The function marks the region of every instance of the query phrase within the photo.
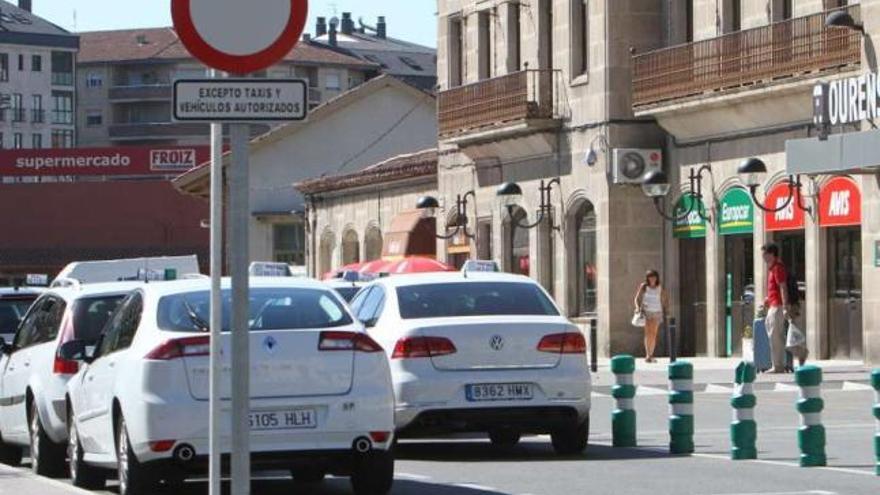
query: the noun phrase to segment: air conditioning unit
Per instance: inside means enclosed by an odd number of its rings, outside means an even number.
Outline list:
[[[641,184],[646,174],[652,170],[662,170],[662,151],[658,149],[613,149],[613,167],[612,178],[614,184]]]

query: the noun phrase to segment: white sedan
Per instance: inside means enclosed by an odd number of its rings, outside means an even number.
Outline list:
[[[319,482],[328,473],[350,476],[356,494],[382,494],[390,490],[395,465],[390,450],[393,440],[393,399],[388,361],[381,348],[352,317],[342,300],[330,289],[317,282],[300,279],[252,279],[250,297],[250,409],[251,445],[254,468],[287,469],[298,482]],[[61,349],[66,358],[81,357],[87,363],[68,385],[69,442],[68,455],[72,479],[76,486],[91,488],[104,486],[105,469],[117,469],[121,495],[152,494],[160,483],[174,486],[190,475],[205,473],[208,459],[209,340],[207,322],[209,318],[209,280],[149,284],[131,293],[113,315],[93,355],[81,342],[70,342]],[[229,397],[229,332],[223,333],[225,398]],[[230,292],[227,282],[224,291],[224,320],[228,320]],[[228,450],[230,433],[227,426],[220,441]],[[223,424],[228,426],[229,412],[225,407]]]
[[[494,444],[504,446],[516,445],[522,434],[551,434],[554,449],[561,454],[576,454],[586,449],[589,432],[591,379],[587,362],[585,338],[579,329],[563,316],[547,293],[531,279],[515,275],[492,273],[444,273],[396,276],[380,279],[366,286],[351,303],[352,310],[389,355],[396,399],[396,426],[400,436],[419,436],[460,432],[486,432]]]

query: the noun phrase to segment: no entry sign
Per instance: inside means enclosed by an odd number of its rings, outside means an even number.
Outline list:
[[[176,31],[183,44],[192,55],[210,67],[231,73],[244,74],[262,70],[282,60],[296,45],[304,29],[308,11],[308,0],[172,0],[172,15]]]

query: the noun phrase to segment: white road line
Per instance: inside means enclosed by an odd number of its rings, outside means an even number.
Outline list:
[[[639,396],[651,396],[668,395],[668,390],[664,389],[642,386],[637,386],[636,395]]]
[[[609,398],[612,396],[611,395],[599,393],[597,392],[591,392],[591,397],[594,398]]]
[[[796,385],[778,382],[772,392],[796,392],[801,389]]]
[[[808,469],[816,469],[850,474],[867,475],[867,476],[876,477],[876,475],[873,471],[865,470],[860,470],[828,466],[826,467],[814,467]],[[799,464],[781,461],[763,460],[759,459],[758,460],[736,461],[739,462],[756,463],[797,468],[798,469],[804,469]],[[692,456],[697,457],[712,459],[730,460],[730,457],[713,454],[704,454],[698,453]],[[815,492],[806,492],[810,494]]]
[[[702,393],[705,394],[733,394],[733,388],[714,384],[708,384],[706,388]]]
[[[872,391],[874,390],[872,386],[866,384],[862,384],[854,382],[847,381],[843,383],[842,391]]]

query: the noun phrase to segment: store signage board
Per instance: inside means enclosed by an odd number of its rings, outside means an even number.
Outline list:
[[[308,99],[308,85],[306,81],[298,79],[188,79],[174,81],[173,117],[175,121],[188,122],[278,122],[303,120],[307,117]]]
[[[693,239],[704,238],[707,233],[707,224],[705,219],[706,213],[705,207],[702,201],[694,196],[689,195],[681,198],[676,207],[674,216],[676,219],[673,223],[673,234],[676,239]],[[688,212],[690,212],[687,216],[683,216]]]
[[[828,82],[821,82],[814,87],[813,100],[814,123],[818,126],[834,126],[860,122],[869,119],[875,119],[880,117],[880,76],[876,73],[866,73],[861,75]]]
[[[724,196],[719,205],[719,223],[718,227],[720,235],[752,234],[754,227],[754,208],[752,200],[749,193],[744,189],[737,187],[729,190]]]
[[[787,181],[776,184],[767,195],[765,202],[770,210],[775,210],[781,208],[781,210],[765,212],[765,230],[768,232],[787,231],[804,229],[805,225],[805,212],[798,205],[803,203],[800,193],[796,188],[794,191],[794,196],[790,197],[792,190]]]
[[[854,226],[860,225],[862,220],[861,203],[861,195],[858,185],[849,177],[835,177],[822,186],[820,194],[819,209],[819,224],[823,227]]]

